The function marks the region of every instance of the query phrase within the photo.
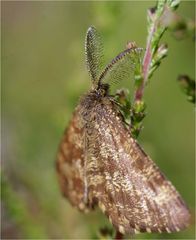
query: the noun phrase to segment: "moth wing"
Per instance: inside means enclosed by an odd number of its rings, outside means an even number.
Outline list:
[[[99,104],[95,108],[96,115],[94,125],[94,129],[93,138],[89,138],[89,150],[87,164],[87,181],[90,201],[97,201],[101,209],[108,217],[117,230],[124,234],[126,233],[149,232],[173,232],[178,231],[186,227],[189,221],[189,212],[181,197],[174,187],[160,171],[156,165],[145,153],[138,144],[131,136],[124,124],[121,117],[112,102],[107,99],[107,103]]]
[[[84,168],[84,155],[82,139],[83,130],[80,126],[80,119],[77,108],[76,109],[69,125],[65,132],[61,142],[59,148],[56,164],[57,171],[61,190],[64,196],[68,198],[72,205],[77,207],[81,210],[87,210],[87,205],[85,201],[85,191]]]

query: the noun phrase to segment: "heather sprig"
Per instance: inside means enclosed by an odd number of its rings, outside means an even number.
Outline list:
[[[142,121],[146,114],[145,112],[146,106],[143,98],[144,96],[144,92],[145,88],[148,83],[154,72],[159,66],[163,58],[167,56],[168,49],[167,44],[161,43],[160,45],[160,41],[164,33],[172,21],[173,17],[172,13],[174,12],[179,5],[180,1],[178,0],[158,0],[156,7],[149,9],[147,13],[148,34],[147,39],[144,57],[141,63],[136,58],[136,67],[134,75],[135,84],[135,88],[134,99],[131,109],[130,117],[131,119],[131,131],[134,137],[138,136],[142,128]]]

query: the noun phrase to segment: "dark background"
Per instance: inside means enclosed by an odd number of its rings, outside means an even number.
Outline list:
[[[155,5],[155,1],[107,2],[60,2],[50,1],[32,2],[2,2],[2,150],[2,238],[31,238],[35,239],[70,238],[95,238],[100,227],[109,224],[105,216],[98,211],[85,215],[72,208],[68,202],[61,196],[57,182],[54,164],[59,141],[77,103],[80,96],[90,88],[90,80],[85,67],[84,54],[84,41],[87,28],[92,25],[96,26],[103,36],[105,51],[105,57],[106,63],[122,50],[123,50],[128,40],[135,41],[138,46],[145,47],[147,32],[146,10]],[[139,141],[145,150],[159,166],[180,192],[190,208],[194,219],[195,186],[194,181],[194,105],[186,101],[186,97],[181,91],[176,80],[178,74],[186,73],[194,78],[194,41],[190,38],[178,41],[172,37],[171,32],[166,32],[163,41],[169,44],[169,54],[154,75],[145,92],[148,114],[144,121],[144,129],[139,137]],[[193,220],[191,226],[185,231],[175,234],[145,234],[137,235],[136,238],[173,239],[194,239],[194,225]],[[194,18],[195,1],[182,2],[177,12],[185,18]],[[131,78],[129,82],[122,82],[115,87],[127,87],[131,90],[133,85]]]

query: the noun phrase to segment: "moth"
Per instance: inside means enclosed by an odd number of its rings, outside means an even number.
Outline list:
[[[159,169],[158,167],[143,150],[136,140],[132,136],[119,109],[118,105],[109,93],[109,86],[108,81],[117,80],[123,78],[126,72],[124,66],[130,64],[131,54],[138,50],[135,46],[130,46],[119,54],[106,66],[104,70],[101,70],[102,54],[102,46],[98,32],[94,27],[90,27],[87,32],[85,43],[86,62],[92,83],[92,89],[85,95],[81,99],[73,114],[72,118],[60,144],[56,164],[57,173],[62,193],[69,200],[72,205],[85,212],[94,209],[97,205],[108,218],[117,231],[123,234],[132,234],[142,232],[153,232],[157,233],[166,232],[170,233],[179,231],[187,227],[190,216],[189,211],[185,203],[175,188]]]

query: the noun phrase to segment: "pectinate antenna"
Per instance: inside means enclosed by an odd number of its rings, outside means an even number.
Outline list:
[[[94,26],[91,26],[87,31],[85,43],[85,52],[87,69],[89,73],[93,84],[93,88],[96,88],[98,84],[100,74],[102,69],[103,63],[103,46],[101,38],[99,34]]]
[[[132,71],[134,68],[136,60],[136,58],[140,58],[141,57],[141,53],[143,49],[144,48],[137,48],[135,44],[136,43],[128,43],[127,45],[127,49],[126,49],[120,53],[113,59],[111,61],[102,72],[100,75],[99,80],[99,85],[106,82],[109,83],[115,83],[125,79],[130,79]]]

